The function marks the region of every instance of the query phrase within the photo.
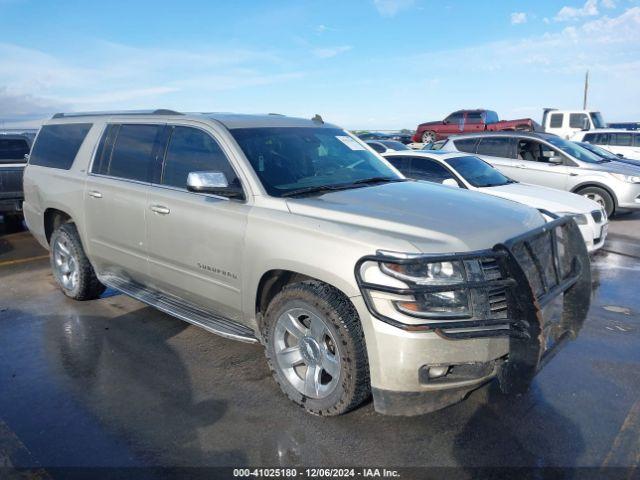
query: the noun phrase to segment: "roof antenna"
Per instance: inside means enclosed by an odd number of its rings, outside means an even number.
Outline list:
[[[325,123],[321,116],[319,114],[315,114],[315,116],[311,119],[314,123],[323,124]]]

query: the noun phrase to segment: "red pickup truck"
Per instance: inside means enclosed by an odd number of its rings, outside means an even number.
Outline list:
[[[535,122],[529,118],[513,120],[499,120],[497,113],[495,111],[480,109],[474,110],[460,110],[452,113],[443,120],[439,121],[422,123],[417,128],[412,140],[419,143],[428,143],[447,138],[447,136],[464,133],[470,133],[482,131],[503,131],[507,130],[530,131],[537,130]]]

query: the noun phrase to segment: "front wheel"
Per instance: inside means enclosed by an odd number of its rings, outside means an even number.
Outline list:
[[[364,337],[356,310],[343,294],[331,286],[318,282],[301,282],[285,287],[270,303],[265,318],[265,334],[267,359],[275,379],[285,394],[294,402],[312,414],[329,416],[342,414],[358,406],[370,395],[369,371]]]
[[[435,142],[436,140],[436,133],[432,131],[425,131],[422,135],[422,142],[426,144]]]
[[[578,193],[583,196],[597,203],[605,209],[608,218],[611,218],[615,212],[615,203],[611,195],[605,190],[601,188],[597,187],[588,187],[579,191]]]

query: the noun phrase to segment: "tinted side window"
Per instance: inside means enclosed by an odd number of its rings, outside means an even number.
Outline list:
[[[119,125],[107,125],[107,126],[103,134],[97,149],[91,171],[98,174],[107,175],[108,173],[112,150],[114,141],[120,127]]]
[[[477,138],[471,138],[467,139],[454,140],[454,144],[458,151],[471,153],[475,153],[476,144],[478,140]]]
[[[584,134],[583,140],[584,142],[595,143],[596,135],[595,133],[590,133],[585,135]]]
[[[555,113],[550,115],[550,127],[553,128],[558,128],[562,127],[563,119],[563,114],[559,113]]]
[[[438,183],[442,183],[443,180],[447,179],[454,178],[452,174],[444,167],[435,161],[425,158],[412,158],[410,171],[408,176],[412,178]]]
[[[29,144],[25,139],[15,138],[3,138],[0,134],[0,163],[7,163],[6,160],[24,162],[25,155],[29,153]]]
[[[466,122],[472,124],[476,124],[483,123],[483,119],[482,114],[481,112],[467,112]]]
[[[166,155],[162,178],[162,184],[186,189],[187,177],[190,172],[215,171],[224,173],[230,185],[241,185],[226,156],[216,141],[207,133],[194,128],[177,126],[173,128]]]
[[[147,182],[152,180],[155,156],[154,151],[163,127],[159,125],[147,125],[125,124],[120,126],[115,141],[109,164],[108,175],[116,177]]]
[[[632,133],[610,133],[611,140],[610,141],[610,145],[615,146],[631,146],[632,142]]]
[[[633,133],[635,134],[631,135],[633,136],[633,145],[636,147],[640,147],[640,134]]]
[[[576,128],[580,129],[584,128],[585,124],[585,122],[588,122],[588,118],[586,114],[578,113],[576,114],[570,114],[570,118],[569,120],[571,129],[572,128]]]
[[[47,125],[42,127],[38,136],[35,144],[31,153],[29,163],[35,165],[68,170],[70,169],[80,147],[92,125],[93,124],[60,124],[58,125]]]
[[[399,170],[403,173],[406,173],[410,165],[411,157],[406,157],[394,156],[392,157],[385,157],[387,161],[392,164],[395,168]]]
[[[456,124],[460,122],[464,117],[464,113],[462,112],[454,112],[445,119],[445,121],[449,123]]]
[[[386,148],[382,145],[380,143],[374,142],[368,143],[368,145],[374,150],[379,153],[382,153],[386,151]]]
[[[488,137],[484,138],[481,138],[476,152],[481,155],[495,156],[497,157],[512,158],[511,149],[511,139],[504,137]]]

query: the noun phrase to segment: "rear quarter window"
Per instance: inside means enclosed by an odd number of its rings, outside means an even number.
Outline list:
[[[555,113],[550,115],[550,127],[553,128],[561,128],[563,123],[563,114],[559,113]]]
[[[455,140],[454,143],[456,149],[462,152],[472,153],[476,153],[475,150],[478,139],[476,138],[465,139]]]
[[[34,165],[67,170],[71,168],[79,149],[92,125],[88,123],[74,124],[44,125],[41,129],[37,137],[36,142],[31,153],[29,163]]]

